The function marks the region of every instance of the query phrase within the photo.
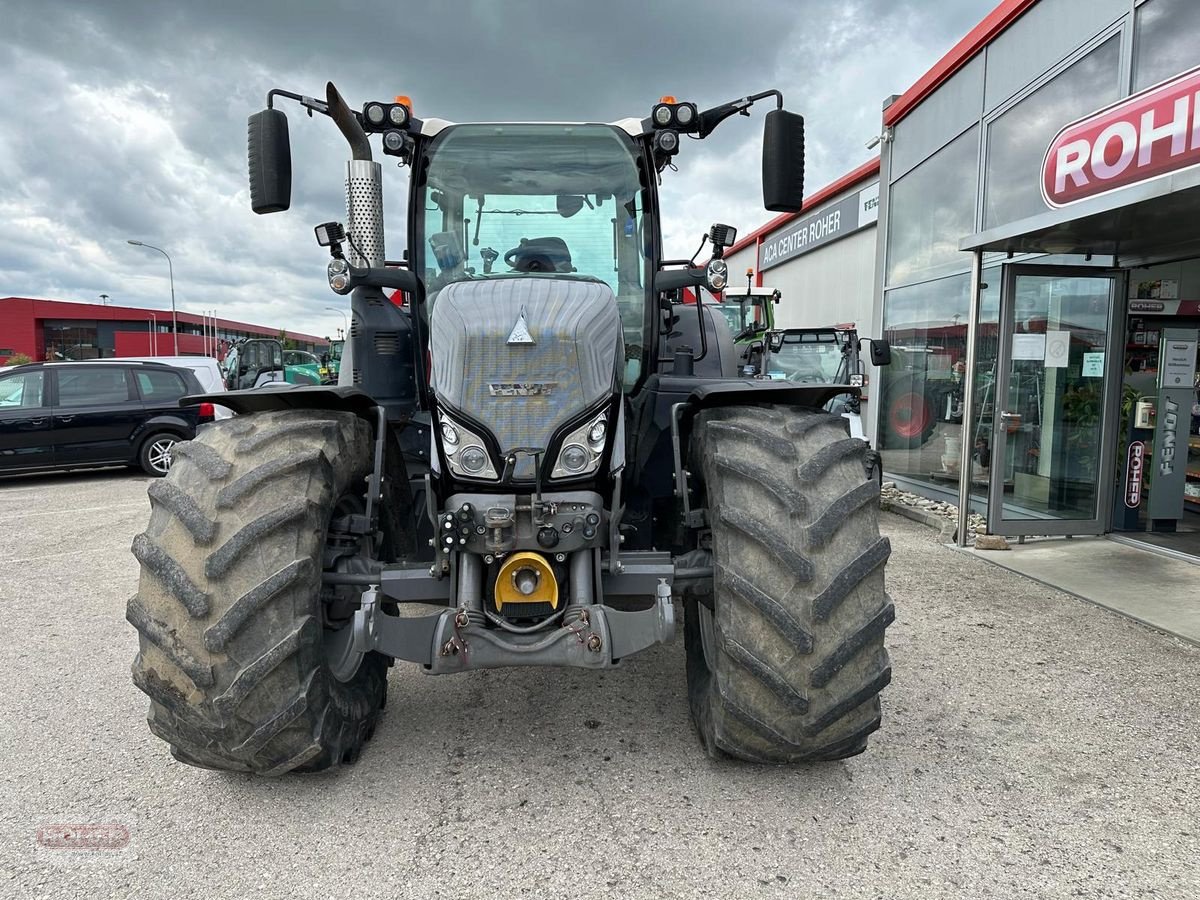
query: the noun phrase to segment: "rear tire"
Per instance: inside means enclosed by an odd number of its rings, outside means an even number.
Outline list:
[[[289,411],[240,416],[212,423],[194,441],[178,443],[168,478],[149,487],[152,511],[148,529],[134,539],[132,551],[142,565],[138,593],[128,604],[127,618],[139,633],[139,652],[133,664],[133,680],[150,698],[150,730],[168,743],[178,761],[209,768],[263,774],[318,770],[355,759],[374,729],[386,692],[386,658],[372,653],[364,657],[356,673],[343,683],[333,676],[326,654],[327,637],[343,622],[327,623],[321,585],[322,558],[331,516],[338,503],[361,493],[372,459],[370,427],[348,413]]]
[[[884,589],[884,568],[891,546],[878,530],[878,484],[864,469],[865,441],[849,438],[845,420],[822,412],[776,407],[711,410],[701,415],[692,445],[692,471],[703,475],[715,573],[712,610],[695,599],[687,603],[685,629],[689,697],[693,718],[708,752],[759,762],[778,763],[841,759],[862,752],[881,719],[879,693],[892,677],[883,634],[895,611]]]

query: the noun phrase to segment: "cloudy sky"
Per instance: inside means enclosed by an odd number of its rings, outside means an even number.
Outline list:
[[[294,158],[293,205],[288,213],[259,217],[249,211],[245,158],[246,115],[262,107],[272,86],[321,97],[326,80],[334,81],[352,106],[401,93],[412,96],[417,116],[462,120],[613,120],[647,114],[652,101],[667,93],[708,106],[774,86],[807,121],[807,186],[811,192],[871,157],[864,145],[878,131],[883,97],[902,92],[993,7],[996,0],[691,0],[465,0],[314,3],[305,0],[145,0],[0,0],[0,88],[6,108],[0,133],[0,294],[96,302],[102,292],[123,304],[170,308],[165,259],[125,243],[129,237],[165,248],[174,259],[177,302],[182,310],[215,309],[223,317],[327,335],[343,320],[325,307],[345,304],[324,284],[325,253],[312,242],[312,225],[345,217],[342,179],[345,145],[331,122],[288,106]],[[751,119],[731,118],[709,141],[688,142],[662,187],[668,255],[690,256],[710,221],[727,221],[745,233],[770,218],[760,205],[761,111]],[[403,251],[407,171],[385,160],[385,204],[390,259]]]

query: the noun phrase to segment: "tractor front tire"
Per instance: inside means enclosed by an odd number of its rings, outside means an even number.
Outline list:
[[[709,754],[775,764],[842,759],[862,752],[881,720],[880,692],[892,676],[883,636],[895,613],[884,587],[884,569],[891,547],[878,528],[879,485],[864,470],[865,442],[849,437],[845,419],[818,411],[772,406],[710,410],[700,415],[692,442],[692,472],[702,476],[714,567],[712,609],[697,598],[686,602],[685,636],[689,697],[693,719]]]
[[[177,444],[168,476],[150,485],[151,515],[147,530],[134,539],[132,549],[141,566],[138,594],[128,603],[127,619],[139,632],[139,652],[133,664],[133,682],[150,697],[150,730],[169,744],[176,760],[205,768],[270,775],[323,769],[355,759],[372,733],[386,698],[387,659],[374,653],[364,656],[356,672],[344,682],[335,678],[326,656],[330,632],[346,622],[328,621],[322,595],[322,558],[331,518],[339,505],[362,494],[372,458],[371,427],[349,413],[290,411],[239,416],[211,424],[192,441]]]

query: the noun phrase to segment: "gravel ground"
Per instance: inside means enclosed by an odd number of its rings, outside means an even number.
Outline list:
[[[0,637],[6,668],[0,700],[0,897],[258,896],[517,897],[912,897],[1195,897],[1200,895],[1200,650],[938,544],[931,530],[892,515],[882,517],[894,549],[887,580],[899,615],[889,634],[895,675],[884,695],[885,723],[866,754],[838,764],[778,769],[707,760],[692,733],[686,711],[682,644],[659,648],[602,677],[570,671],[511,670],[440,679],[394,668],[386,717],[358,765],[335,774],[258,781],[180,766],[145,726],[145,699],[128,680],[137,641],[122,615],[137,578],[128,544],[148,518],[145,477],[113,472],[0,481],[0,602],[9,624]],[[132,837],[124,851],[77,853],[37,849],[37,826],[65,822],[124,824]]]

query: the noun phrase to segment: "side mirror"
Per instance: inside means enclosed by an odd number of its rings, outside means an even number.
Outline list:
[[[263,214],[287,210],[290,205],[291,181],[291,166],[290,143],[286,116],[280,109],[264,109],[248,118],[248,169],[252,210],[257,214]]]
[[[872,339],[870,342],[871,363],[877,367],[888,366],[891,362],[891,354],[890,345],[888,341],[884,339]]]
[[[800,212],[803,201],[804,164],[804,121],[802,116],[777,108],[766,115],[764,129],[762,167],[763,206],[769,211],[788,212]]]

